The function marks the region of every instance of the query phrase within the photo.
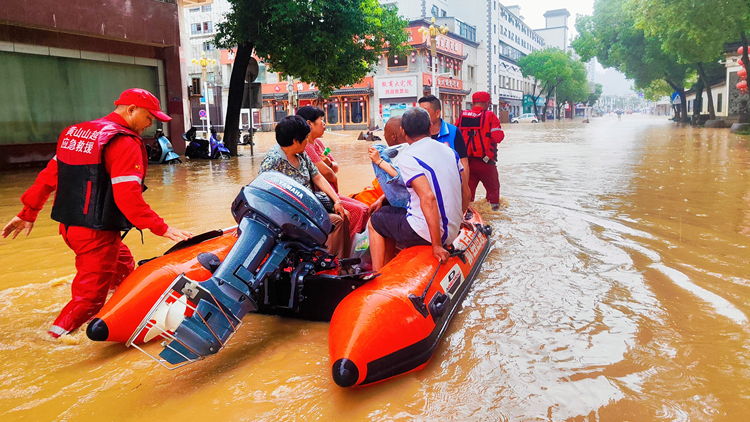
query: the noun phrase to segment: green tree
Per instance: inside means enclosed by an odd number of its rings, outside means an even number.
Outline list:
[[[588,105],[588,106],[593,107],[594,105],[598,100],[601,96],[603,91],[603,87],[602,85],[597,83],[594,88],[594,92],[589,93],[589,94],[586,101]]]
[[[534,101],[535,113],[538,114],[538,107],[536,103],[539,98],[544,95],[546,98],[545,104],[543,109],[542,120],[546,120],[547,110],[549,102],[558,86],[565,81],[571,78],[574,72],[570,56],[558,48],[546,48],[548,49],[537,50],[530,54],[519,59],[517,63],[521,70],[524,77],[534,77]]]
[[[636,26],[643,29],[646,35],[657,37],[661,40],[663,51],[676,54],[680,62],[686,64],[694,64],[700,76],[702,88],[706,90],[708,101],[708,110],[711,120],[715,119],[715,112],[710,80],[711,73],[716,67],[716,63],[722,56],[724,43],[735,39],[745,32],[743,20],[750,12],[747,1],[743,0],[629,0]]]
[[[570,76],[559,84],[556,91],[557,107],[557,115],[560,116],[561,109],[567,101],[573,108],[578,103],[587,101],[589,94],[589,89],[586,70],[584,64],[579,61],[571,59],[568,64],[571,71]]]
[[[644,98],[649,101],[655,102],[661,100],[663,97],[668,96],[672,93],[672,89],[664,80],[660,79],[659,80],[655,80],[649,85],[637,91],[644,93]]]
[[[408,22],[399,16],[396,8],[381,6],[377,0],[333,0],[304,2],[289,0],[228,0],[233,5],[224,22],[217,25],[216,44],[222,48],[237,48],[234,65],[230,80],[224,139],[232,153],[236,154],[239,135],[238,127],[246,70],[253,53],[264,61],[277,72],[293,76],[307,83],[315,83],[323,97],[328,96],[335,88],[356,83],[369,73],[385,48],[393,53],[402,52],[409,36],[404,30]]]
[[[685,81],[691,66],[679,63],[677,55],[663,51],[661,42],[657,37],[645,35],[642,29],[637,28],[628,8],[628,0],[597,0],[594,5],[594,12],[592,16],[583,16],[578,18],[575,25],[579,35],[571,44],[584,62],[595,56],[604,68],[615,68],[629,79],[634,80],[636,88],[641,90],[651,85],[653,81],[661,79],[668,83],[681,97],[681,115],[676,118],[684,121],[688,119],[686,108]]]

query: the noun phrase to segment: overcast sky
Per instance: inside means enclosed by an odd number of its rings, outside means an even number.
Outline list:
[[[594,0],[505,0],[501,3],[506,6],[517,5],[521,8],[520,12],[523,18],[525,23],[533,29],[540,29],[545,27],[545,22],[544,13],[549,10],[553,10],[566,8],[570,13],[568,24],[571,39],[577,35],[574,27],[577,14],[584,15],[589,15],[593,14],[593,8]],[[631,92],[632,81],[628,81],[622,74],[613,69],[604,69],[599,65],[597,71],[595,82],[603,84],[603,93],[606,95],[624,95]]]
[[[593,14],[593,8],[594,0],[566,0],[562,1],[558,0],[505,0],[501,2],[506,6],[517,5],[521,7],[521,13],[525,23],[533,29],[545,28],[545,22],[544,13],[549,10],[553,10],[565,8],[569,11],[571,15],[568,22],[570,30],[575,33],[574,27],[576,14],[589,15]]]

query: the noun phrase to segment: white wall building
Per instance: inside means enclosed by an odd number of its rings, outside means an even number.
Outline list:
[[[199,65],[192,62],[193,59],[200,59],[205,52],[206,58],[215,60],[215,64],[207,66],[208,98],[211,115],[211,125],[217,127],[222,133],[226,111],[231,64],[222,65],[220,51],[213,43],[218,23],[224,21],[224,15],[231,10],[231,4],[226,0],[215,0],[206,4],[185,6],[183,12],[186,24],[185,29],[189,44],[188,46],[183,46],[184,59],[188,69],[189,82],[196,78],[202,79],[202,69]],[[199,99],[192,99],[190,116],[194,126],[199,127],[202,123],[197,114],[201,107]]]
[[[470,33],[458,33],[463,37],[478,43],[476,64],[474,65],[467,59],[465,66],[475,66],[476,90],[490,92],[495,113],[500,100],[506,103],[510,112],[515,115],[523,113],[522,104],[524,95],[530,93],[533,88],[533,81],[529,78],[524,78],[516,63],[519,58],[545,46],[545,40],[533,31],[522,19],[519,6],[506,7],[496,0],[468,0],[464,2],[449,2],[442,0],[424,0],[420,2],[405,0],[380,0],[384,4],[397,4],[400,14],[411,20],[449,17],[466,24],[467,31],[475,30]]]
[[[536,33],[542,36],[547,46],[558,48],[566,52],[570,50],[569,43],[569,39],[568,18],[570,14],[567,9],[558,9],[556,10],[547,11],[544,15],[545,19],[545,28],[537,29]]]

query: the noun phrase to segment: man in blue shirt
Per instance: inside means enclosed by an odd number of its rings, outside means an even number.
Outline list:
[[[442,119],[442,109],[440,100],[432,94],[418,99],[419,106],[427,111],[430,117],[431,123],[430,133],[431,138],[450,147],[457,153],[464,170],[462,175],[462,183],[468,187],[469,174],[469,166],[468,162],[467,149],[462,133],[456,126],[449,124]],[[470,192],[469,190],[464,190],[464,192]],[[466,201],[470,200],[470,196]]]

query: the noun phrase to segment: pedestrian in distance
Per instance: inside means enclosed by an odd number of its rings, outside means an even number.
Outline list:
[[[462,133],[466,142],[469,165],[469,188],[472,202],[474,201],[477,186],[481,182],[487,192],[487,199],[490,203],[493,211],[497,211],[499,207],[499,177],[496,165],[497,157],[497,146],[504,138],[504,133],[501,128],[500,121],[492,111],[488,110],[491,103],[491,97],[488,92],[478,91],[472,95],[473,106],[472,110],[464,110],[459,118],[456,125]]]
[[[59,137],[56,148],[56,154],[38,176],[35,182],[21,197],[23,210],[3,228],[2,238],[12,235],[13,240],[22,231],[29,235],[40,211],[52,192],[57,190],[51,213],[52,219],[59,222],[59,232],[66,244],[75,254],[76,274],[71,287],[73,297],[63,309],[47,333],[54,338],[70,333],[91,319],[104,305],[108,291],[115,288],[133,271],[135,264],[131,252],[122,241],[121,233],[135,227],[175,241],[192,238],[192,233],[169,226],[151,209],[142,196],[148,163],[145,145],[140,135],[157,120],[164,122],[171,121],[170,117],[160,111],[159,102],[149,91],[135,88],[124,91],[115,103],[116,109],[105,117],[66,128]]]

